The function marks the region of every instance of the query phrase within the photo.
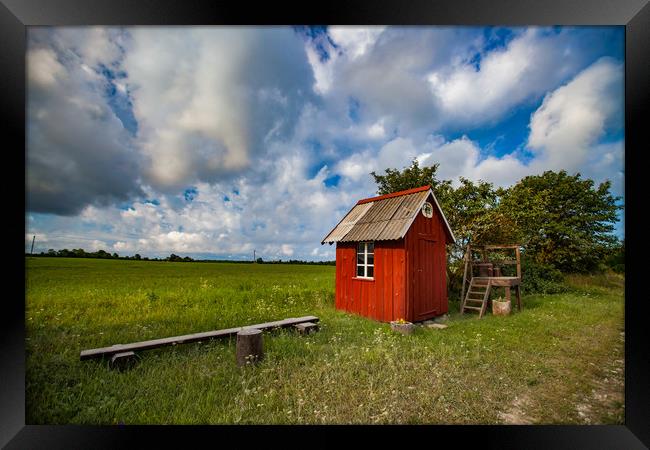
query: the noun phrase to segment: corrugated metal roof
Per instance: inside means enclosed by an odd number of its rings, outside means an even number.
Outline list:
[[[402,197],[403,201],[400,205],[395,214],[392,218],[398,220],[414,217],[414,214],[418,212],[420,207],[420,204],[425,201],[428,195],[428,192],[421,192],[418,193]]]
[[[353,227],[358,220],[372,207],[373,203],[364,203],[366,204],[355,205],[334,229],[329,234],[321,243],[330,242],[336,242],[341,240]]]
[[[357,203],[338,225],[323,239],[322,243],[390,240],[402,239],[405,235],[427,197],[432,193],[429,189],[425,190],[408,190],[402,195],[395,195],[378,197],[377,200],[366,199],[361,203]],[[445,218],[445,223],[452,239],[453,236]]]
[[[401,219],[388,221],[386,226],[376,240],[383,240],[400,239],[393,236],[400,236],[403,230],[409,226],[412,220],[408,219]]]
[[[395,197],[389,199],[371,203],[365,203],[372,205],[368,212],[360,219],[358,223],[365,223],[378,222],[388,220],[390,220],[398,209],[405,197]]]
[[[351,242],[369,240],[375,240],[379,236],[386,225],[389,221],[383,221],[379,222],[371,222],[360,224],[355,225],[351,231],[343,238],[342,237],[341,242]]]

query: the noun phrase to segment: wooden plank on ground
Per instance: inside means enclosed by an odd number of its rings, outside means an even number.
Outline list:
[[[108,347],[85,350],[81,351],[80,356],[81,360],[96,358],[132,351],[139,351],[153,349],[161,347],[186,343],[196,342],[209,339],[224,338],[236,335],[241,330],[252,328],[263,330],[277,328],[284,328],[307,322],[318,322],[319,318],[315,316],[306,316],[298,318],[290,318],[278,321],[252,325],[241,327],[204,332],[179,336],[163,338],[127,344],[119,344]]]
[[[317,324],[313,322],[304,322],[306,323],[301,323],[293,326],[301,333],[299,334],[308,334],[312,332],[318,331],[319,328]]]

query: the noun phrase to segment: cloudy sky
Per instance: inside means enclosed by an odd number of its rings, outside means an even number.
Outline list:
[[[411,27],[225,27],[29,28],[27,56],[27,200],[25,245],[27,252],[36,234],[35,252],[66,248],[102,249],[122,255],[166,256],[172,253],[200,258],[251,259],[254,248],[263,259],[334,259],[334,248],[319,242],[358,199],[375,195],[376,187],[368,172],[407,166],[414,156],[424,165],[439,163],[440,178],[456,180],[461,176],[507,186],[527,175],[562,169],[601,181],[612,180],[614,194],[623,196],[624,166],[624,27],[527,28]],[[623,222],[617,223],[617,235],[623,237]]]

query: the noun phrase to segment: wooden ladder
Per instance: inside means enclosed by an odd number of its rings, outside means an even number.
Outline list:
[[[491,282],[489,279],[486,283],[480,282],[482,283],[475,282],[475,278],[472,277],[465,297],[461,306],[461,315],[467,310],[474,310],[479,311],[479,318],[482,318],[486,310],[491,288]],[[477,302],[482,305],[477,306]]]

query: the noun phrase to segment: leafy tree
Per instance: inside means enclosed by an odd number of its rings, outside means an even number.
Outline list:
[[[611,182],[607,181],[595,188],[592,179],[581,179],[580,173],[570,176],[564,170],[559,172],[547,171],[540,175],[526,177],[504,192],[498,209],[513,221],[520,234],[522,244],[526,247],[526,254],[538,263],[551,265],[566,272],[586,272],[595,270],[616,242],[616,238],[612,235],[618,207],[615,202],[620,199],[610,193]]]
[[[613,248],[606,260],[606,265],[614,271],[620,273],[625,273],[625,240],[623,239]]]
[[[456,247],[462,254],[468,243],[479,244],[502,243],[514,239],[516,232],[514,224],[498,207],[501,190],[495,190],[492,184],[480,180],[476,183],[460,176],[460,185],[455,188],[450,184],[445,184],[439,187],[435,193],[457,240]]]
[[[456,239],[456,243],[448,246],[447,259],[447,272],[448,286],[451,292],[460,292],[464,267],[463,257],[468,244],[479,245],[516,242],[518,233],[515,224],[499,207],[501,189],[495,189],[492,184],[481,180],[475,182],[460,176],[460,184],[456,187],[446,183],[439,186],[435,193],[436,197],[439,201]]]
[[[136,253],[134,256],[134,259],[137,260],[141,260],[141,255]]]
[[[260,257],[259,256],[256,260],[256,261],[258,264],[262,264],[264,263],[262,258]]]
[[[387,168],[384,175],[377,175],[375,171],[370,173],[373,177],[378,186],[377,195],[383,195],[428,185],[435,191],[439,185],[449,185],[451,181],[439,181],[436,176],[436,172],[440,164],[435,164],[429,167],[420,167],[417,159],[413,159],[410,167],[406,167],[401,171],[397,169]]]

